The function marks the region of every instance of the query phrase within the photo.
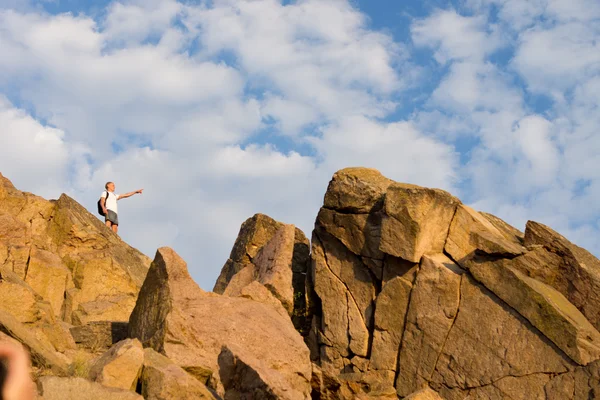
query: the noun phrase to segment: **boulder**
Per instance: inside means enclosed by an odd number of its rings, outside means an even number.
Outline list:
[[[262,376],[271,377],[266,371],[277,371],[277,376],[284,379],[288,392],[307,397],[310,393],[311,366],[308,351],[301,337],[294,328],[289,318],[281,315],[271,306],[243,298],[232,298],[202,291],[189,275],[186,263],[170,248],[161,248],[157,252],[141,291],[138,301],[129,321],[129,334],[142,342],[145,347],[150,347],[164,355],[186,370],[193,371],[195,367],[219,371],[218,359],[223,347],[243,346],[247,358],[261,360],[256,364]],[[220,392],[224,390],[217,380],[217,388]],[[283,383],[267,382],[269,386]],[[220,370],[221,375],[227,371]]]
[[[143,400],[143,397],[136,393],[131,391],[120,389],[106,387],[98,383],[89,381],[82,378],[70,378],[50,376],[44,376],[38,379],[38,384],[39,400],[96,400],[100,399],[105,400]]]
[[[149,348],[145,348],[144,353],[143,369],[140,380],[142,394],[145,400],[169,400],[173,399],[184,400],[207,399],[218,399],[207,388],[205,385],[189,374],[166,357]]]
[[[290,390],[289,384],[286,377],[276,369],[267,367],[263,365],[263,361],[252,354],[248,354],[247,350],[234,346],[224,346],[218,357],[221,381],[225,390],[225,398],[229,399],[248,398],[266,399],[275,400],[279,399],[302,400],[311,398],[308,391]]]
[[[456,198],[443,190],[424,188],[413,185],[394,183],[389,186],[386,193],[384,208],[385,213],[382,221],[380,250],[387,254],[398,257],[411,262],[419,262],[422,255],[439,253],[443,251],[450,225],[460,201]]]
[[[519,244],[512,240],[507,239],[505,235],[488,219],[468,206],[460,205],[457,209],[451,224],[447,240],[444,249],[459,265],[461,260],[477,251],[490,255],[513,257],[524,253],[525,249]]]
[[[533,221],[528,221],[526,226],[524,244],[529,247],[537,247],[535,254],[531,254],[532,258],[538,259],[537,264],[542,266],[535,271],[522,271],[540,281],[553,287],[560,292],[583,313],[586,317],[596,328],[600,330],[600,260],[584,249],[572,243],[564,237],[547,226]]]
[[[111,349],[102,355],[92,366],[90,370],[90,379],[108,387],[112,387],[129,390],[135,390],[144,359],[144,354],[141,343],[136,339],[126,339],[112,346]]]
[[[324,200],[324,208],[346,213],[357,214],[368,214],[378,205],[380,209],[383,197],[389,186],[393,181],[385,177],[378,171],[374,169],[362,168],[346,168],[335,173],[327,188]]]

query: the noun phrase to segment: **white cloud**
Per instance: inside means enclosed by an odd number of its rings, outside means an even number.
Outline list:
[[[65,140],[65,135],[62,130],[43,125],[22,110],[16,108],[4,97],[0,95],[0,140],[3,144],[0,148],[0,158],[2,166],[2,173],[17,184],[22,185],[37,194],[44,195],[66,188],[68,184],[66,182],[69,158],[69,147]]]
[[[412,39],[417,46],[426,46],[435,49],[434,57],[441,64],[454,60],[464,60],[474,62],[480,62],[483,57],[498,49],[503,43],[494,26],[489,24],[485,16],[464,17],[453,10],[437,10],[431,16],[414,22],[411,27]]]
[[[118,192],[144,188],[144,195],[125,200],[121,206],[123,238],[152,256],[157,247],[170,244],[188,260],[192,274],[205,289],[210,289],[231,247],[242,221],[258,211],[291,223],[295,223],[309,234],[333,169],[360,164],[379,167],[390,176],[423,184],[450,186],[456,159],[452,148],[424,135],[409,123],[376,122],[395,108],[394,99],[418,71],[408,63],[406,49],[388,35],[368,29],[366,17],[346,1],[300,1],[285,5],[275,0],[224,0],[200,5],[171,1],[131,1],[112,2],[98,20],[85,15],[49,15],[42,12],[0,11],[0,90],[6,90],[40,119],[58,128],[54,131],[22,111],[19,118],[56,139],[51,160],[37,159],[48,176],[42,177],[25,166],[27,147],[15,148],[13,159],[0,158],[0,170],[24,190],[36,190],[41,182],[56,180],[57,184],[41,192],[52,198],[65,190],[92,210],[105,181],[116,181]],[[284,144],[303,149],[280,151],[277,134],[288,135]],[[28,131],[20,127],[10,135]]]
[[[585,25],[574,21],[547,29],[543,28],[535,28],[525,31],[520,37],[520,42],[513,62],[514,66],[525,79],[530,90],[546,93],[559,97],[566,90],[587,77],[600,73],[600,43],[597,39],[600,35],[600,27],[596,25]]]
[[[348,166],[348,164],[377,168],[385,175],[396,180],[452,190],[457,178],[454,173],[457,162],[456,155],[453,148],[423,135],[410,122],[382,123],[360,116],[344,118],[337,123],[325,127],[320,138],[312,140],[323,163],[322,168],[329,173]]]

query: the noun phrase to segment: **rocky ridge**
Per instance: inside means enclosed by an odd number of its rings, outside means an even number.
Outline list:
[[[76,399],[83,393],[91,399],[397,399],[587,399],[600,397],[600,260],[546,226],[529,220],[523,233],[493,215],[475,211],[445,191],[394,182],[373,169],[351,168],[337,172],[329,184],[310,242],[301,230],[258,213],[244,223],[212,293],[201,290],[189,275],[186,263],[170,248],[159,248],[153,261],[121,241],[95,217],[66,195],[53,202],[18,190],[0,174],[0,341],[20,342],[30,350],[40,399]]]

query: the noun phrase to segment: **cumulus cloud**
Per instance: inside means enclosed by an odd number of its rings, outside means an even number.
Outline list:
[[[593,0],[579,0],[567,11],[563,0],[467,0],[459,11],[449,8],[412,21],[409,43],[398,42],[389,34],[373,29],[368,17],[348,1],[217,0],[205,2],[123,0],[112,2],[99,15],[75,14],[48,15],[38,7],[17,7],[0,1],[0,93],[7,95],[0,103],[0,137],[11,145],[0,150],[0,169],[21,188],[55,198],[64,190],[92,209],[106,180],[116,181],[118,192],[144,188],[144,193],[120,204],[123,238],[151,256],[158,246],[171,245],[189,261],[191,273],[204,289],[210,289],[228,255],[242,220],[260,211],[310,232],[330,176],[339,168],[358,165],[374,167],[393,179],[451,190],[478,208],[495,213],[522,228],[527,217],[545,222],[588,247],[597,246],[599,205],[593,200],[600,195],[599,76],[597,15]],[[423,67],[410,58],[412,48],[429,49],[439,67],[421,88]],[[410,113],[399,113],[399,104],[415,94],[421,99]],[[551,99],[551,104],[541,111],[530,99],[542,95]]]
[[[205,289],[210,289],[233,243],[242,220],[260,211],[287,222],[294,223],[309,233],[328,181],[335,169],[358,164],[375,167],[400,180],[450,187],[456,162],[452,147],[425,136],[412,123],[382,120],[396,108],[397,97],[415,75],[405,44],[397,43],[389,35],[369,29],[367,17],[345,0],[282,2],[271,0],[222,0],[199,4],[172,1],[128,1],[111,2],[98,19],[86,14],[49,15],[38,10],[0,10],[0,89],[29,109],[18,117],[51,133],[58,144],[52,152],[57,161],[39,159],[40,165],[48,165],[45,171],[62,184],[42,193],[54,198],[64,190],[92,209],[105,181],[115,181],[119,192],[145,187],[144,194],[122,202],[122,237],[151,256],[157,246],[171,245],[190,262],[191,273]],[[32,170],[14,178],[17,185],[30,191],[46,180]],[[0,169],[10,176],[9,164],[21,169],[23,148],[15,148],[15,159],[0,159]]]
[[[2,160],[2,174],[10,178],[41,195],[47,195],[62,190],[69,186],[66,183],[70,153],[69,146],[65,141],[65,135],[62,130],[43,125],[22,110],[15,107],[4,97],[0,95],[0,139],[3,144],[0,148],[0,160]]]

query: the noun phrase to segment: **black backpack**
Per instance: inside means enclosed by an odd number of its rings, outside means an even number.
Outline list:
[[[98,211],[98,213],[102,216],[106,216],[106,215],[103,210],[101,203],[101,199],[99,199],[97,203]],[[105,204],[109,196],[109,192],[107,191],[106,190]]]

